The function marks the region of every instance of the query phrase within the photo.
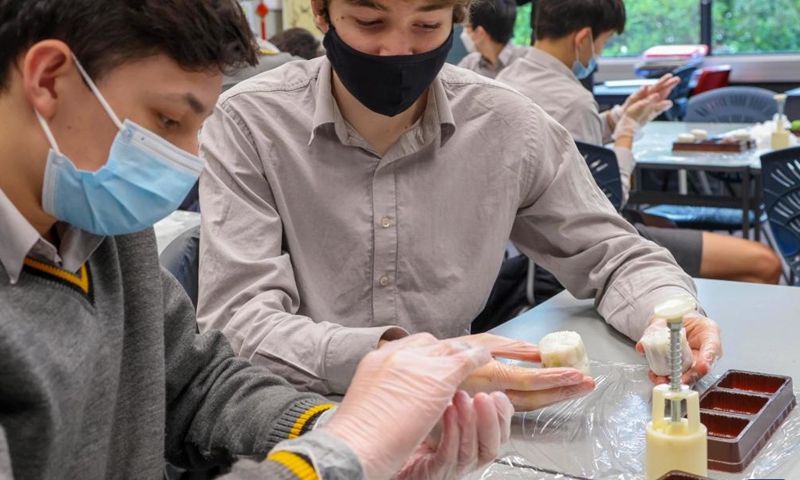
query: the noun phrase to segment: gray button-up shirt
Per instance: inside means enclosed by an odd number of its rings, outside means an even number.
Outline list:
[[[77,272],[83,264],[100,244],[104,237],[91,234],[72,226],[60,222],[56,224],[56,231],[61,239],[58,249],[39,235],[35,228],[31,225],[0,188],[0,260],[8,274],[10,284],[16,284],[22,270],[25,258],[29,256],[71,272]]]
[[[568,133],[531,101],[508,87],[459,68],[445,66],[429,90],[427,108],[420,120],[381,158],[343,118],[331,93],[332,68],[326,57],[306,62],[295,62],[245,82],[224,94],[202,132],[201,151],[208,163],[200,184],[202,223],[198,321],[202,330],[222,329],[238,353],[272,369],[299,386],[325,393],[344,393],[360,359],[375,346],[386,329],[396,325],[410,332],[428,331],[441,338],[467,334],[473,318],[482,310],[498,273],[509,237],[529,257],[550,271],[578,298],[594,297],[599,311],[612,325],[634,339],[640,337],[657,302],[676,293],[695,292],[692,280],[675,265],[668,252],[638,236],[633,228],[614,211],[594,181]]]
[[[596,145],[603,145],[612,141],[612,134],[607,117],[610,112],[599,114],[599,107],[592,93],[586,89],[572,71],[559,60],[546,52],[533,47],[524,47],[524,55],[497,76],[497,80],[511,86],[532,100],[569,131],[575,140]],[[636,162],[630,149],[619,147],[614,147],[619,165],[623,189],[623,201],[626,202],[629,195],[631,176],[635,168]]]
[[[498,56],[497,62],[493,64],[486,59],[480,52],[474,52],[467,55],[459,62],[458,66],[475,72],[489,78],[494,78],[505,68],[517,59],[525,54],[525,48],[520,46],[515,45],[511,42],[508,42],[501,51]]]

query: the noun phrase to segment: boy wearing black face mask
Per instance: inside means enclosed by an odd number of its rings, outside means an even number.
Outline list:
[[[270,367],[303,388],[326,393],[345,393],[359,358],[410,332],[427,331],[441,338],[462,336],[490,293],[509,238],[578,296],[596,298],[599,311],[613,326],[637,341],[650,322],[655,304],[672,294],[695,294],[694,285],[664,250],[642,239],[611,207],[597,188],[568,133],[528,99],[506,87],[465,70],[443,64],[452,39],[452,23],[464,21],[470,1],[311,0],[317,23],[326,34],[327,58],[294,63],[240,85],[222,97],[215,114],[202,130],[201,151],[209,165],[201,180],[203,236],[198,322],[203,330],[218,328],[226,333],[238,354]],[[593,380],[572,369],[520,369],[496,362],[472,374],[462,387],[469,391],[506,390],[518,410],[530,410],[592,391]],[[533,346],[489,335],[460,337],[464,342],[490,345],[498,356],[510,354],[530,360],[538,357]],[[698,315],[707,335],[697,341],[703,355],[692,375],[707,374],[720,336],[714,322]]]

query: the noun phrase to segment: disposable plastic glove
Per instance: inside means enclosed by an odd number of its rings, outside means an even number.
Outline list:
[[[487,465],[496,458],[500,446],[510,438],[510,422],[515,410],[504,393],[496,392],[491,394],[479,393],[472,399],[464,392],[458,392],[453,399],[453,403],[445,412],[442,422],[441,434],[437,435],[432,434],[419,448],[397,475],[397,480],[444,480],[460,478],[474,470]]]
[[[723,355],[720,327],[714,321],[703,316],[698,313],[690,313],[684,317],[683,324],[686,331],[687,339],[693,355],[693,366],[682,374],[682,384],[692,385],[710,372],[716,363]],[[652,329],[669,329],[665,319],[654,318],[644,333],[646,333]],[[651,371],[649,375],[651,380],[657,384],[664,384],[669,383],[668,377],[657,375]],[[644,349],[642,343],[638,342],[635,348],[640,354],[644,355]]]
[[[652,94],[644,99],[640,100],[629,107],[616,125],[613,137],[615,140],[622,136],[629,136],[636,139],[640,136],[641,129],[648,123],[654,119],[663,112],[672,107],[673,103],[669,100],[660,100],[658,94]]]
[[[641,100],[645,99],[654,94],[658,94],[658,100],[662,101],[667,99],[674,88],[680,83],[680,79],[669,73],[661,77],[655,85],[644,86],[628,97],[622,106],[617,105],[612,109],[611,113],[615,126],[631,106]]]
[[[361,461],[366,475],[370,480],[390,479],[409,459],[439,420],[450,403],[458,386],[471,372],[491,359],[488,349],[451,341],[439,341],[429,334],[419,334],[392,342],[364,357],[341,404],[322,429],[336,436],[348,445]]]
[[[531,411],[563,401],[585,395],[593,391],[595,384],[593,379],[574,369],[568,368],[529,368],[511,365],[494,360],[476,370],[461,384],[460,389],[472,395],[482,392],[504,391],[517,411]],[[489,347],[493,358],[505,358],[536,363],[541,363],[538,347],[528,343],[489,334],[479,334],[455,338],[454,340],[472,345]]]

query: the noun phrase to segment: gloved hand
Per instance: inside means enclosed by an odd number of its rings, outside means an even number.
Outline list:
[[[562,401],[582,396],[591,392],[595,386],[593,378],[582,375],[578,370],[567,368],[527,368],[507,364],[494,360],[474,371],[461,385],[460,389],[474,395],[479,392],[489,392],[500,391],[505,392],[517,411],[530,411],[545,407]],[[452,339],[472,345],[488,347],[495,358],[505,358],[537,363],[541,362],[538,346],[490,334],[476,334]]]
[[[615,140],[623,136],[629,136],[636,140],[640,136],[641,130],[644,126],[666,110],[672,107],[673,103],[669,100],[661,100],[658,93],[654,93],[647,97],[638,101],[629,107],[616,125],[613,137]]]
[[[339,407],[322,429],[336,436],[348,445],[359,458],[369,480],[388,479],[398,471],[418,448],[448,407],[458,386],[471,372],[491,359],[488,349],[451,341],[439,341],[429,334],[419,334],[389,343],[382,348],[371,352],[361,361],[348,391]]]
[[[694,358],[693,366],[682,375],[682,384],[692,385],[711,371],[716,363],[723,355],[721,340],[721,329],[715,322],[697,313],[690,313],[684,317],[683,325],[686,330],[687,339]],[[652,329],[669,329],[665,319],[654,318],[645,331],[646,332]],[[663,376],[659,377],[651,371],[649,375],[651,380],[657,384],[664,384],[669,383],[669,379]],[[644,347],[639,341],[635,348],[640,354],[644,355]]]
[[[649,97],[654,94],[658,94],[658,100],[662,101],[667,99],[673,90],[680,82],[680,78],[673,76],[670,72],[661,77],[655,85],[644,86],[628,97],[622,106],[617,105],[612,110],[612,120],[616,126],[623,116],[631,106],[640,101]]]
[[[479,393],[472,399],[464,392],[458,392],[453,399],[453,404],[445,411],[440,435],[431,434],[428,438],[417,450],[397,475],[397,480],[446,480],[460,478],[474,470],[487,465],[496,458],[500,446],[510,438],[510,422],[515,410],[504,393],[496,392],[491,394]]]

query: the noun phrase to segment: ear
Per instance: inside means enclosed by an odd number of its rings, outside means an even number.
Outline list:
[[[327,34],[329,27],[329,13],[325,7],[325,2],[322,0],[311,0],[311,5],[314,18],[314,22],[318,29],[325,34]]]
[[[473,41],[482,41],[482,40],[490,38],[488,34],[485,29],[481,26],[476,27],[473,31],[476,37]]]
[[[588,39],[591,38],[591,27],[584,27],[576,32],[575,37],[575,45],[579,47]]]
[[[58,100],[56,82],[66,79],[68,75],[74,74],[73,65],[73,60],[70,48],[64,42],[57,40],[45,40],[35,44],[24,54],[21,72],[23,89],[28,100],[36,111],[48,120],[55,114]]]

